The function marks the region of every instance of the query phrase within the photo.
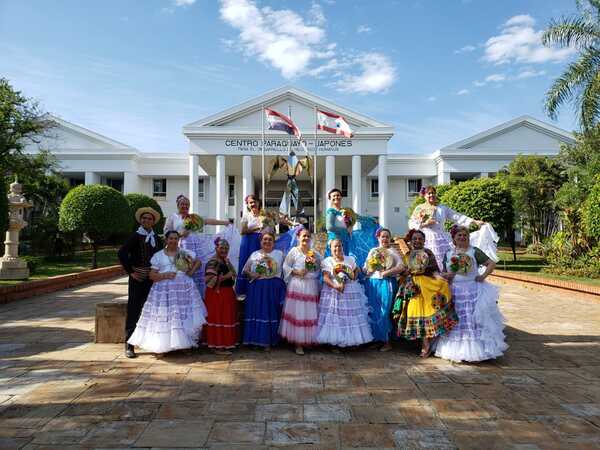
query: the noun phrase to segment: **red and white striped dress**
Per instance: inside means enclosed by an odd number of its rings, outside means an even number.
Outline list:
[[[307,272],[304,277],[292,276],[292,270],[304,270],[306,256],[299,247],[294,247],[286,256],[283,267],[284,278],[287,284],[287,288],[279,332],[282,337],[291,343],[298,345],[310,345],[317,344],[316,337],[318,326],[318,309],[320,290],[320,265],[322,258],[317,252],[313,250],[317,264],[316,270]]]

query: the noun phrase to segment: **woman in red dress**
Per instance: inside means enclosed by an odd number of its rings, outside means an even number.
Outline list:
[[[236,272],[228,258],[229,248],[229,241],[218,237],[215,241],[215,254],[207,263],[205,271],[206,290],[205,302],[208,312],[206,330],[206,340],[208,347],[214,349],[215,353],[227,355],[232,353],[228,349],[235,348],[239,342],[239,325],[236,294],[233,289],[236,277]]]

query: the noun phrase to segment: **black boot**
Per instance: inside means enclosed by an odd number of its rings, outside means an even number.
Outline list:
[[[126,344],[125,347],[125,356],[128,358],[135,358],[138,356],[135,354],[134,347],[134,346],[130,344]]]

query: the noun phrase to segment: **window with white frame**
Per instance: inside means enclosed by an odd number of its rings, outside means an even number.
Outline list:
[[[198,199],[200,200],[204,200],[205,198],[205,182],[204,178],[199,178],[198,181]]]
[[[346,175],[342,175],[341,178],[341,187],[342,197],[348,197],[348,176]]]
[[[407,189],[408,197],[414,197],[418,195],[419,195],[421,189],[423,184],[421,179],[407,179]]]
[[[378,179],[376,178],[372,178],[370,181],[370,197],[373,198],[378,198]]]
[[[153,197],[157,197],[166,198],[167,188],[167,179],[165,178],[156,178],[152,180],[153,192]]]

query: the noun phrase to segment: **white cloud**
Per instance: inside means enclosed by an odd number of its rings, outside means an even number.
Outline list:
[[[362,72],[357,75],[345,75],[336,84],[337,88],[342,91],[361,93],[375,93],[387,90],[394,82],[396,78],[396,72],[394,67],[385,55],[378,53],[366,53],[357,57],[354,62],[359,64],[362,68]]]
[[[542,45],[541,39],[543,31],[534,29],[535,19],[528,14],[514,16],[506,21],[501,28],[501,33],[488,39],[485,44],[485,51],[483,59],[495,64],[518,63],[534,63],[559,62],[564,60],[575,52],[575,48],[564,48],[546,47]]]
[[[486,82],[500,82],[506,80],[506,76],[501,74],[494,74],[487,76],[485,79]]]
[[[457,50],[454,51],[455,54],[467,53],[472,52],[476,50],[476,47],[472,45],[466,45]]]
[[[369,26],[365,25],[359,25],[357,28],[356,32],[360,34],[363,33],[368,33],[372,30],[371,29]]]
[[[546,74],[545,70],[536,71],[532,69],[525,69],[515,76],[514,79],[523,79],[542,76]]]
[[[189,6],[193,5],[196,1],[197,0],[173,0],[173,3],[174,5],[179,7],[184,6]]]
[[[255,57],[260,61],[280,72],[283,77],[288,79],[304,76],[323,77],[327,75],[333,80],[329,83],[341,91],[363,93],[381,92],[389,88],[396,79],[395,68],[386,56],[376,52],[358,53],[351,49],[336,52],[337,43],[328,41],[324,27],[326,20],[321,7],[317,2],[313,2],[308,13],[310,19],[306,20],[296,12],[289,9],[275,9],[271,7],[259,7],[256,0],[221,0],[220,14],[224,21],[237,30],[239,34],[235,42],[228,39],[221,41],[229,49],[237,47],[248,56]],[[338,59],[335,54],[344,54],[343,60]]]
[[[462,89],[460,90],[455,94],[459,96],[466,95],[467,95],[471,92],[467,89]]]

